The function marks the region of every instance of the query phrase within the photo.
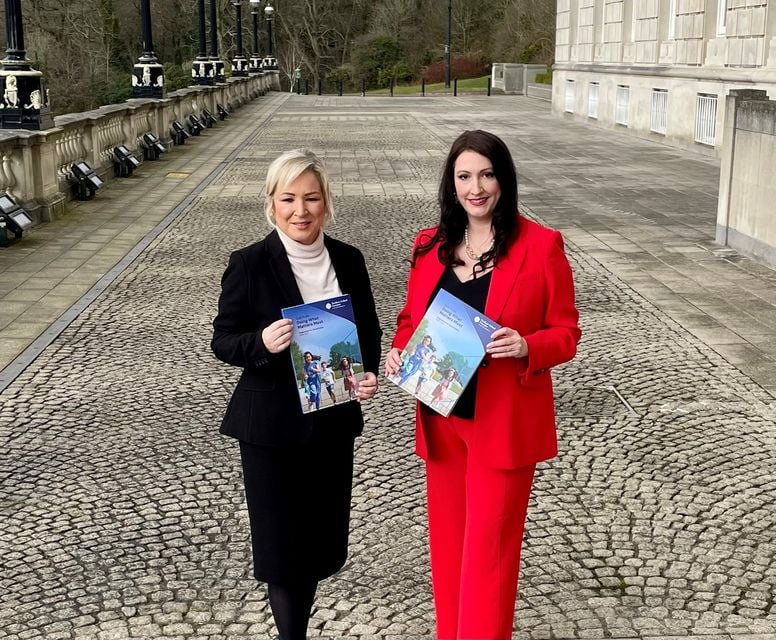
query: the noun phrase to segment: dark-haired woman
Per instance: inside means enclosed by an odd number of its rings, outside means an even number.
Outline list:
[[[397,319],[397,331],[385,364],[386,375],[395,374],[402,365],[400,354],[438,290],[443,288],[502,325],[492,336],[484,361],[447,419],[418,403],[416,413],[416,450],[426,463],[432,579],[437,620],[437,637],[441,640],[507,640],[511,637],[524,524],[536,463],[556,456],[557,448],[550,368],[573,358],[580,335],[571,269],[564,252],[561,234],[517,215],[517,175],[510,152],[498,136],[480,130],[466,132],[456,139],[447,157],[439,191],[440,217],[438,226],[419,232],[413,247],[406,302]]]

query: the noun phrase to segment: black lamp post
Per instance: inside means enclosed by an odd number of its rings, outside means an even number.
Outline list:
[[[150,0],[141,0],[140,8],[141,12],[141,21],[144,52],[134,66],[132,80],[134,98],[163,98],[165,93],[163,67],[159,62],[153,49],[152,25],[150,9]]]
[[[242,30],[242,0],[237,0],[232,3],[235,8],[236,16],[236,53],[232,60],[232,76],[237,77],[244,77],[248,75],[248,68],[249,64],[244,55],[243,49]]]
[[[249,69],[250,73],[261,73],[261,68],[262,58],[260,53],[259,32],[258,24],[259,20],[259,11],[261,3],[261,0],[250,0],[252,22],[253,52],[250,58],[250,65]]]
[[[206,36],[205,13],[205,0],[198,0],[199,40],[199,45],[198,54],[192,64],[192,84],[199,85],[211,86],[215,84],[215,77],[213,63],[208,57],[207,52]]]
[[[445,48],[445,88],[449,88],[451,84],[451,45],[452,23],[452,0],[448,0],[448,18],[447,41]]]
[[[32,69],[31,62],[26,58],[21,7],[21,0],[5,0],[5,12],[7,43],[6,57],[0,62],[0,129],[17,129],[38,130],[52,128],[54,124],[49,108],[48,92],[44,87],[42,72]]]
[[[267,55],[264,59],[262,65],[263,68],[269,70],[278,70],[277,60],[274,56],[273,47],[272,24],[274,15],[274,7],[268,2],[264,9],[265,16],[267,23]]]
[[[216,83],[224,83],[226,80],[224,71],[225,67],[224,62],[219,58],[218,43],[217,11],[216,0],[210,0],[210,16],[211,38],[211,45],[210,58],[211,62],[214,66],[214,78]]]

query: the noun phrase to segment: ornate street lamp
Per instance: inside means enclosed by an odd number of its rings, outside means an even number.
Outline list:
[[[216,83],[226,83],[225,72],[225,67],[224,62],[219,58],[218,43],[217,13],[216,0],[210,0],[210,16],[211,38],[211,45],[210,58],[211,62],[214,66],[214,78]]]
[[[253,52],[250,58],[250,65],[249,69],[250,73],[261,73],[262,58],[260,52],[258,23],[259,19],[259,11],[261,4],[261,0],[250,0],[252,22]]]
[[[213,62],[208,58],[207,51],[206,37],[205,14],[205,0],[198,0],[199,38],[199,47],[198,54],[192,64],[192,85],[200,85],[211,86],[215,84],[215,76]]]
[[[5,0],[5,13],[7,40],[7,48],[5,57],[0,63],[0,129],[17,129],[38,130],[52,128],[54,124],[49,107],[49,96],[43,82],[43,73],[32,69],[31,62],[27,59],[24,44],[23,24],[21,9],[21,0]]]
[[[232,3],[235,8],[236,16],[236,53],[232,60],[232,76],[237,77],[244,77],[248,75],[248,68],[249,64],[244,55],[243,49],[242,30],[242,0],[237,0]]]
[[[141,0],[140,6],[143,43],[144,52],[134,66],[132,80],[134,98],[163,98],[165,93],[163,67],[159,62],[153,49],[152,26],[150,8],[150,0]]]
[[[445,88],[450,88],[451,82],[451,45],[452,23],[452,0],[448,0],[448,18],[447,41],[445,48]]]
[[[264,9],[265,16],[267,23],[267,54],[262,63],[262,68],[266,70],[277,70],[278,68],[276,57],[274,57],[273,48],[272,23],[274,14],[274,7],[268,2]]]

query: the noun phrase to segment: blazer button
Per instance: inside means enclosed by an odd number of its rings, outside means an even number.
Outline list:
[[[480,366],[484,368],[488,366],[488,364],[487,360],[483,360]]]

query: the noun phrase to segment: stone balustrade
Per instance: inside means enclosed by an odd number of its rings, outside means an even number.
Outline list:
[[[32,215],[35,222],[48,221],[64,213],[66,202],[71,198],[72,164],[84,160],[105,180],[113,178],[113,147],[123,144],[142,158],[141,138],[145,133],[152,132],[168,147],[172,145],[170,130],[175,119],[187,126],[189,114],[201,117],[204,108],[217,116],[218,103],[231,111],[271,89],[279,89],[278,72],[267,72],[261,75],[229,79],[225,84],[212,87],[191,87],[170,93],[165,99],[133,99],[121,104],[104,106],[88,112],[61,115],[55,118],[55,127],[44,131],[0,130],[0,192],[7,192]]]

